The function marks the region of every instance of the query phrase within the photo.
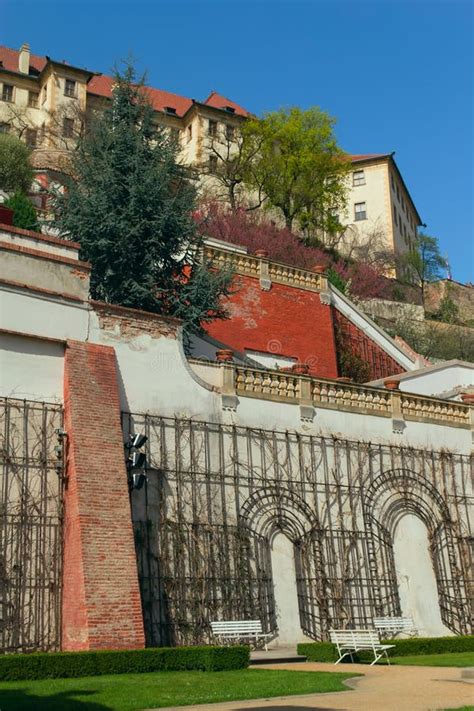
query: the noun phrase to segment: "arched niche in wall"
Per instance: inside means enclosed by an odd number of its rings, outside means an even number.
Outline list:
[[[280,644],[292,644],[305,638],[320,639],[327,628],[325,608],[321,602],[325,599],[324,580],[324,569],[322,561],[321,542],[317,515],[303,499],[287,488],[274,486],[256,489],[244,503],[240,511],[240,523],[249,533],[267,541],[273,584],[273,629]]]
[[[400,569],[400,555],[416,555],[417,545],[415,539],[410,551],[409,541],[399,543],[404,534],[399,533],[406,525],[406,516],[415,517],[421,521],[426,529],[430,557],[436,584],[436,591],[428,587],[419,593],[438,601],[440,615],[443,625],[456,634],[469,633],[468,608],[456,533],[456,525],[451,518],[448,506],[443,497],[425,477],[406,469],[394,469],[386,471],[377,477],[366,491],[363,502],[364,519],[368,536],[367,547],[375,616],[399,616],[403,612],[400,600],[400,581],[397,577],[397,567],[394,554],[394,537],[398,535],[397,556]],[[412,523],[410,535],[408,527],[405,534],[424,538],[420,528]],[[426,585],[434,578],[427,576]]]

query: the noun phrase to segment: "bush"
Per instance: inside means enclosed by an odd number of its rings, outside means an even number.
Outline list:
[[[413,656],[474,651],[474,636],[454,636],[453,637],[415,638],[386,640],[386,644],[396,644],[395,648],[388,651],[389,656]],[[324,662],[335,662],[338,657],[335,644],[327,642],[303,643],[298,645],[298,654],[306,656],[309,661]],[[354,659],[363,661],[374,658],[370,653],[360,653],[354,656]]]
[[[24,193],[17,192],[3,204],[7,207],[13,210],[13,226],[29,230],[38,231],[39,227],[37,219],[37,214],[35,208],[32,203]]]
[[[33,680],[50,678],[94,676],[109,674],[140,673],[162,671],[188,671],[192,670],[215,671],[243,669],[249,665],[249,646],[216,647],[212,646],[195,647],[151,648],[136,650],[73,652],[18,654],[0,656],[0,680]]]
[[[0,136],[0,188],[7,192],[14,192],[18,191],[27,192],[31,189],[31,185],[34,173],[29,161],[31,151],[24,142],[15,136],[3,132]]]

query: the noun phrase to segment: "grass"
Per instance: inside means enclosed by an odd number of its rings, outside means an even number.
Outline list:
[[[391,664],[403,665],[426,666],[438,666],[467,667],[474,666],[474,652],[460,652],[458,653],[448,653],[433,655],[420,655],[412,656],[390,657]]]
[[[350,673],[263,670],[248,669],[236,671],[210,672],[165,672],[76,678],[72,679],[54,679],[25,682],[0,682],[0,710],[5,711],[136,711],[140,709],[271,697],[348,690],[343,681],[357,674]]]

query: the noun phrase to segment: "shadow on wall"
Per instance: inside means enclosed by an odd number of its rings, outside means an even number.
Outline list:
[[[91,690],[69,690],[48,695],[42,695],[30,694],[26,688],[10,688],[8,689],[0,689],[0,707],[1,711],[113,711],[112,707],[86,700],[80,700],[72,697],[77,696],[84,697],[93,695],[98,692]],[[54,680],[50,680],[49,683],[54,683]]]

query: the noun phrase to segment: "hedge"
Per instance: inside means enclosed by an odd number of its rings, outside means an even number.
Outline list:
[[[388,644],[395,644],[395,648],[388,651],[389,656],[412,656],[464,652],[474,652],[474,636],[455,636],[451,637],[419,638],[402,638],[390,640],[383,640]],[[298,654],[306,656],[309,661],[330,662],[335,662],[338,657],[335,645],[328,642],[317,642],[315,643],[302,643],[297,646]],[[370,653],[361,653],[353,657],[363,660],[370,657]]]
[[[248,646],[231,646],[225,647],[208,646],[194,647],[154,648],[135,650],[71,652],[0,655],[0,680],[31,680],[51,678],[92,676],[110,674],[139,673],[161,671],[184,671],[193,670],[214,671],[244,669],[249,665],[250,650]]]

